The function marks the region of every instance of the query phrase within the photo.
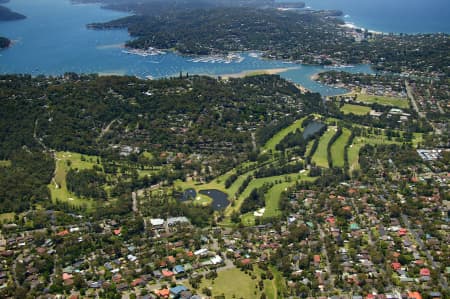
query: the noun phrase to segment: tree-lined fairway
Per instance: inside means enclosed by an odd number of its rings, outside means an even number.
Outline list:
[[[400,98],[383,96],[373,95],[369,95],[361,93],[356,93],[357,97],[356,101],[359,101],[365,103],[371,104],[376,103],[382,105],[388,106],[392,106],[405,109],[409,108],[410,104],[408,99],[406,98]],[[351,96],[355,95],[354,93],[349,95],[351,95]]]
[[[270,151],[275,151],[275,149],[276,145],[280,143],[281,140],[290,133],[295,131],[296,129],[301,128],[302,124],[306,117],[300,119],[295,121],[294,123],[278,132],[264,145],[263,150]]]
[[[348,104],[344,104],[340,109],[344,114],[348,114],[352,113],[356,115],[368,115],[371,110],[371,108],[369,107],[358,105]]]
[[[239,211],[244,199],[248,197],[253,189],[257,188],[261,188],[264,184],[268,184],[277,182],[280,183],[286,182],[287,179],[289,184],[293,184],[297,181],[314,181],[316,178],[309,177],[306,172],[301,174],[297,173],[270,177],[260,178],[252,180],[244,191],[235,202],[234,207],[230,205],[226,211],[226,215],[230,215],[234,211]],[[279,202],[279,196],[278,199]]]
[[[337,140],[333,143],[331,147],[331,151],[333,163],[333,167],[344,167],[344,159],[345,147],[351,135],[351,131],[349,129],[343,128],[342,133]]]
[[[80,155],[82,154],[71,152],[56,152],[56,163],[55,176],[53,181],[49,184],[49,188],[51,192],[51,196],[53,201],[59,200],[70,204],[76,206],[85,205],[88,207],[92,207],[92,201],[85,199],[81,199],[70,193],[67,188],[66,179],[67,172],[71,169],[92,169],[94,165],[97,165],[97,161],[98,157],[94,156]]]
[[[266,205],[265,210],[264,217],[276,217],[281,215],[281,211],[279,209],[279,204],[281,196],[281,193],[294,184],[296,183],[294,182],[286,182],[284,183],[278,184],[272,187],[267,193],[265,199],[265,203]]]
[[[322,135],[319,141],[319,144],[312,158],[312,162],[313,162],[318,166],[322,167],[327,168],[329,167],[327,153],[327,146],[330,141],[330,140],[336,133],[337,128],[336,127],[332,127],[330,126],[326,132]]]
[[[388,140],[386,136],[382,135],[373,135],[368,137],[358,137],[354,138],[352,145],[348,148],[348,152],[349,166],[350,172],[353,170],[357,170],[360,168],[359,161],[359,152],[362,147],[367,144],[375,145],[386,144],[392,144],[399,143],[394,141]]]

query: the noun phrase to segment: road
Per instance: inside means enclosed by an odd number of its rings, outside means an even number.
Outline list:
[[[327,251],[325,245],[325,235],[320,225],[318,223],[318,228],[322,245],[322,254],[325,258],[327,271],[329,275],[329,280],[330,290],[333,290],[335,285],[334,280],[335,279],[334,274],[332,274],[331,264],[329,260]]]
[[[411,103],[414,109],[421,118],[425,118],[425,114],[419,110],[416,100],[415,100],[413,88],[410,86],[407,80],[405,80],[405,85],[408,97],[411,101]]]
[[[401,216],[404,223],[407,228],[411,233],[415,239],[420,248],[426,255],[429,262],[432,266],[433,270],[439,268],[438,264],[435,262],[433,257],[428,249],[421,239],[418,235],[416,231],[411,229],[410,222],[407,215],[403,214]],[[442,274],[440,280],[441,285],[444,289],[448,289],[448,284],[445,277]]]

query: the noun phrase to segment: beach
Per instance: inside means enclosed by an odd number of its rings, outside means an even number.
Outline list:
[[[238,73],[230,74],[218,75],[214,77],[219,77],[219,76],[224,79],[235,78],[241,78],[249,76],[264,75],[274,75],[279,74],[285,72],[289,70],[297,69],[299,67],[289,67],[285,68],[278,68],[270,69],[252,70],[248,70]]]

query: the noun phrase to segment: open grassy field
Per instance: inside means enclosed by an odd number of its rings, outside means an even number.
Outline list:
[[[260,298],[261,293],[257,286],[258,280],[253,280],[250,275],[246,274],[242,271],[236,268],[226,270],[218,272],[218,276],[215,280],[203,279],[199,288],[200,292],[203,288],[210,288],[212,292],[212,297],[224,294],[225,298]]]
[[[13,212],[9,213],[4,213],[0,214],[0,223],[4,223],[5,221],[5,223],[14,221],[15,213]]]
[[[295,121],[294,123],[278,132],[264,145],[263,150],[266,151],[275,151],[275,148],[277,144],[279,144],[282,139],[291,132],[295,131],[296,129],[301,128],[301,126],[306,117],[300,119]]]
[[[7,160],[0,160],[0,167],[10,167],[11,165],[11,161]]]
[[[54,180],[48,186],[51,192],[52,199],[54,202],[57,198],[61,201],[70,203],[70,204],[75,206],[86,205],[87,208],[92,207],[92,201],[78,198],[74,195],[69,192],[67,188],[66,179],[67,172],[71,169],[92,169],[93,165],[97,165],[97,156],[92,156],[82,155],[78,153],[68,152],[56,152],[56,167]]]
[[[332,144],[331,149],[332,158],[334,167],[344,167],[344,158],[345,146],[350,138],[351,132],[349,129],[343,128],[342,133],[336,141]]]
[[[332,127],[330,126],[326,132],[321,136],[318,147],[312,158],[312,162],[313,162],[318,166],[326,168],[329,167],[327,153],[327,146],[330,140],[334,135],[335,134],[337,129],[336,127]]]
[[[348,114],[352,113],[356,115],[368,115],[371,110],[371,108],[369,107],[359,105],[349,104],[344,104],[340,109],[344,114]]]
[[[400,108],[406,109],[410,107],[409,99],[405,98],[400,98],[383,96],[371,95],[364,94],[360,93],[356,93],[357,97],[357,99],[356,100],[361,102],[370,104],[375,103],[382,105],[390,106],[394,106]],[[354,93],[350,95],[355,95],[355,93]]]

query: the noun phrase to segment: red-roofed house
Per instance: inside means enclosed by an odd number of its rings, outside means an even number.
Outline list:
[[[69,234],[69,231],[68,230],[64,230],[58,233],[57,234],[57,235],[63,237],[61,236],[65,236]]]
[[[328,217],[326,220],[327,222],[333,225],[335,224],[335,218],[333,217]]]
[[[393,262],[391,265],[392,269],[396,271],[400,269],[401,268],[401,264],[397,262]]]
[[[167,259],[168,262],[172,264],[174,264],[176,261],[175,257],[171,256],[168,256]]]
[[[408,292],[408,299],[422,299],[422,297],[420,293],[418,292]]]
[[[319,264],[321,260],[321,259],[320,255],[314,255],[313,259],[314,263]]]
[[[247,258],[248,259],[242,259],[241,262],[243,265],[249,265],[251,262],[251,260]]]
[[[144,284],[144,280],[142,278],[138,278],[134,280],[131,283],[131,287],[136,287],[136,286]]]
[[[63,273],[62,278],[64,280],[72,279],[73,277],[73,275],[67,273]]]
[[[165,298],[168,298],[170,294],[170,290],[166,288],[167,289],[156,290],[155,293],[157,296]]]
[[[121,233],[121,228],[120,228],[113,230],[114,235],[120,235]]]
[[[430,270],[427,268],[423,268],[421,269],[420,270],[420,275],[423,276],[430,276]]]
[[[405,236],[407,233],[407,229],[403,228],[400,228],[398,232],[398,236],[402,237],[400,236]]]
[[[166,269],[165,269],[161,271],[164,277],[171,277],[175,274],[173,272]]]

